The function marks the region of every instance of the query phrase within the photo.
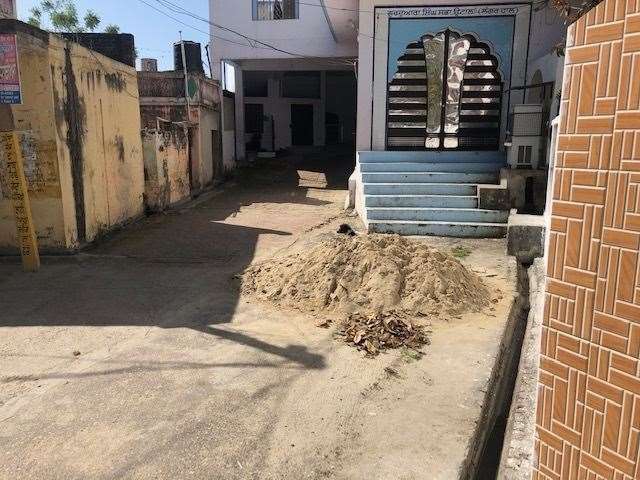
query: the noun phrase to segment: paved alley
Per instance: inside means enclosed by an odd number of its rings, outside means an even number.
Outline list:
[[[0,479],[177,479],[423,478],[425,469],[438,473],[427,478],[452,478],[466,457],[510,304],[509,294],[494,316],[466,317],[454,325],[434,326],[434,338],[427,357],[419,362],[406,362],[396,353],[370,360],[333,339],[330,331],[314,327],[314,320],[300,313],[284,312],[241,298],[234,276],[250,264],[300,247],[300,242],[318,232],[329,231],[345,219],[343,211],[347,166],[336,156],[334,167],[311,157],[306,161],[264,161],[264,166],[248,169],[236,183],[205,195],[183,208],[144,219],[75,257],[46,258],[39,274],[24,274],[16,262],[0,262],[1,313],[0,344]],[[476,241],[470,260],[482,263],[483,272],[510,282],[512,273],[504,261],[502,240]],[[458,352],[475,359],[468,365]]]

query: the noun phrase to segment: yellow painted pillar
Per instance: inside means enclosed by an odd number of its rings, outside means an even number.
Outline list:
[[[40,264],[36,233],[34,228],[24,171],[22,154],[17,134],[13,132],[0,132],[0,147],[5,154],[7,179],[16,222],[18,243],[21,253],[24,271],[33,272],[38,271]]]

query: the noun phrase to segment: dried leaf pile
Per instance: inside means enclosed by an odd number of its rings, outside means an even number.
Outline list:
[[[422,325],[418,325],[407,319],[392,313],[383,314],[379,313],[370,315],[356,314],[349,315],[339,326],[336,335],[342,338],[348,344],[373,357],[384,350],[405,347],[412,349],[419,353],[422,347],[430,342],[427,329]]]

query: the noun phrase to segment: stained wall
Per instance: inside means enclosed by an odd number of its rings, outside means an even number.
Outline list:
[[[18,34],[18,48],[24,105],[3,107],[5,120],[0,128],[24,131],[36,146],[31,166],[27,166],[39,180],[30,182],[30,195],[36,230],[41,248],[56,250],[69,250],[91,241],[115,227],[143,214],[144,179],[137,80],[135,69],[92,51],[76,43],[16,21],[1,21],[0,30]],[[15,229],[8,199],[0,199],[0,248],[9,249],[15,246]]]

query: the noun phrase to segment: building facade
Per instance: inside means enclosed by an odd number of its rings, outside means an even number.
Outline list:
[[[11,40],[17,49],[16,67],[19,71],[19,97],[2,96],[3,100],[14,104],[0,104],[0,131],[18,131],[20,135],[32,213],[39,244],[43,251],[65,251],[74,250],[114,228],[143,214],[144,175],[142,165],[142,145],[140,137],[140,114],[136,73],[135,68],[58,35],[52,34],[18,21],[0,19],[0,35]],[[17,252],[16,226],[3,170],[4,160],[0,158],[0,251]]]
[[[350,182],[350,205],[356,209],[370,231],[471,236],[504,236],[510,208],[537,213],[544,208],[549,121],[557,115],[559,83],[563,60],[561,53],[566,27],[560,14],[547,2],[480,1],[362,0],[349,2],[278,0],[255,0],[239,4],[230,0],[211,0],[214,67],[225,89],[223,138],[227,155],[244,158],[246,151],[275,150],[303,145],[323,146],[334,143],[354,143],[357,151],[356,168]],[[355,87],[351,73],[355,64],[357,78]],[[350,101],[355,89],[358,101]]]
[[[350,186],[350,201],[371,232],[482,237],[498,237],[506,234],[509,211],[513,207],[528,213],[541,213],[545,200],[547,145],[550,121],[557,113],[559,84],[556,80],[564,63],[557,46],[562,44],[566,29],[563,18],[548,2],[533,3],[504,1],[492,2],[402,0],[391,2],[380,0],[360,0],[359,5],[357,162]]]
[[[231,0],[210,0],[212,22],[219,26],[212,26],[213,72],[221,81],[225,92],[224,111],[224,156],[245,159],[247,151],[266,150],[271,151],[300,146],[323,146],[329,144],[355,144],[356,109],[355,60],[357,56],[357,0],[340,2],[340,10],[332,9],[322,0],[299,2],[295,0],[257,0],[242,2]],[[231,31],[244,33],[244,37],[235,34]]]
[[[147,182],[147,206],[152,210],[158,210],[197,194],[217,181],[221,181],[236,165],[232,162],[224,164],[222,160],[220,128],[221,119],[219,86],[217,82],[206,77],[199,71],[188,72],[186,83],[184,72],[178,69],[171,71],[138,71],[138,81],[140,93],[140,106],[145,150],[145,170]]]

